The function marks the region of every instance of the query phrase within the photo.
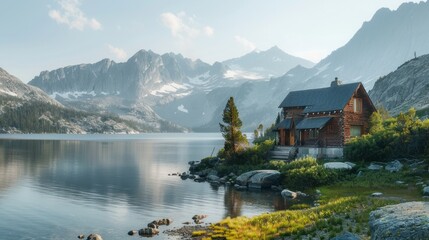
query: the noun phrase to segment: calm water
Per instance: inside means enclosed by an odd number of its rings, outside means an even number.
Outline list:
[[[238,192],[224,187],[214,188],[207,183],[197,183],[190,180],[184,181],[175,176],[168,176],[169,173],[187,171],[189,161],[198,160],[211,154],[213,148],[217,150],[223,146],[223,140],[219,134],[145,134],[136,135],[0,135],[0,239],[76,239],[78,234],[100,233],[104,239],[134,239],[126,235],[130,229],[138,230],[153,220],[163,218],[171,218],[175,222],[167,227],[161,227],[161,231],[181,226],[181,222],[190,221],[194,214],[205,214],[209,216],[204,222],[216,222],[228,216],[244,215],[249,216],[285,208],[279,193],[265,192]],[[168,239],[167,235],[161,234],[153,239]]]

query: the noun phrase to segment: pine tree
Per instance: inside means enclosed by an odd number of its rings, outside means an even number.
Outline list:
[[[280,113],[279,112],[275,121],[275,125],[279,124],[281,121]]]
[[[264,136],[263,127],[264,129],[262,122],[261,125],[260,123],[257,129],[257,130],[259,133],[260,137],[263,137]]]
[[[225,140],[224,147],[225,157],[230,159],[234,159],[236,155],[240,150],[245,149],[243,148],[249,144],[245,136],[242,134],[240,129],[242,125],[242,122],[239,117],[239,113],[235,105],[233,97],[230,97],[227,103],[223,112],[222,119],[224,124],[220,123],[220,129]]]

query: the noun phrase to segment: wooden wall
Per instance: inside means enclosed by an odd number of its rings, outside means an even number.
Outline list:
[[[350,130],[352,125],[361,126],[362,135],[369,132],[369,120],[371,115],[375,110],[368,96],[362,86],[360,86],[349,101],[345,107],[343,111],[344,125],[344,143],[348,142],[351,138],[351,134]],[[362,113],[355,113],[353,105],[353,98],[362,98]]]

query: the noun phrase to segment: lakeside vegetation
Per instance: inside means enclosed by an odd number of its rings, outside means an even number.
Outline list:
[[[406,114],[401,113],[396,117],[390,117],[383,120],[382,116],[379,112],[375,112],[371,117],[371,128],[369,134],[351,140],[346,146],[344,150],[344,155],[345,159],[355,162],[370,162],[374,161],[383,162],[388,161],[394,158],[410,157],[429,156],[429,119],[421,120],[417,117],[415,109],[411,108]]]
[[[380,207],[401,202],[421,199],[421,192],[414,184],[417,179],[415,173],[409,170],[393,173],[385,171],[374,171],[366,170],[361,176],[352,178],[332,184],[328,184],[318,188],[321,194],[316,202],[321,206],[313,207],[303,204],[299,204],[293,209],[264,214],[250,218],[243,216],[235,218],[227,218],[210,226],[204,231],[195,232],[193,236],[202,239],[314,239],[330,239],[345,231],[353,233],[366,239],[370,235],[368,223],[369,213]],[[385,197],[371,197],[371,192],[382,191]],[[399,179],[410,184],[396,184]],[[429,179],[426,173],[423,179]]]
[[[244,216],[233,218],[227,218],[215,224],[210,225],[206,230],[193,232],[193,237],[199,239],[330,239],[343,232],[350,232],[367,239],[370,235],[368,223],[369,213],[380,207],[405,201],[420,200],[422,196],[421,187],[418,182],[429,181],[428,169],[411,168],[407,165],[399,172],[390,172],[383,170],[368,170],[367,165],[371,162],[386,162],[400,158],[407,158],[418,159],[426,168],[429,163],[429,120],[420,120],[413,108],[406,113],[391,118],[376,111],[371,118],[371,129],[369,134],[352,139],[345,147],[344,159],[357,165],[350,170],[341,170],[325,169],[322,164],[327,160],[317,160],[311,157],[305,157],[289,162],[270,160],[269,153],[275,143],[269,135],[260,135],[253,146],[243,149],[235,154],[233,162],[226,160],[222,149],[217,156],[220,160],[214,163],[211,158],[202,159],[199,170],[210,168],[217,171],[219,176],[225,176],[231,172],[238,175],[247,171],[259,169],[268,169],[277,170],[281,173],[282,185],[294,190],[305,190],[309,192],[319,192],[317,203],[314,207],[304,204],[297,204],[288,210],[273,212],[249,218]],[[373,192],[383,192],[383,197],[371,197]]]

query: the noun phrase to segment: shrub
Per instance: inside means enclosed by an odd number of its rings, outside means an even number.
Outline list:
[[[238,152],[234,158],[234,161],[228,161],[227,159],[227,163],[232,164],[252,164],[250,165],[266,163],[268,159],[270,150],[272,149],[274,145],[274,141],[272,140],[266,140],[261,143],[257,144],[242,151]],[[219,152],[220,155],[222,156],[223,153]]]
[[[383,123],[383,127],[379,127],[376,131],[372,131],[372,134],[368,134],[351,140],[346,146],[344,150],[344,157],[350,161],[359,162],[384,161],[388,161],[394,157],[420,156],[429,154],[429,120],[421,121],[416,118],[415,110],[411,109],[407,114],[400,114],[395,118],[386,119]]]
[[[301,190],[335,182],[343,178],[349,171],[328,169],[318,164],[315,158],[311,157],[305,157],[296,160],[284,165],[280,169],[283,179],[283,184],[291,188]]]

